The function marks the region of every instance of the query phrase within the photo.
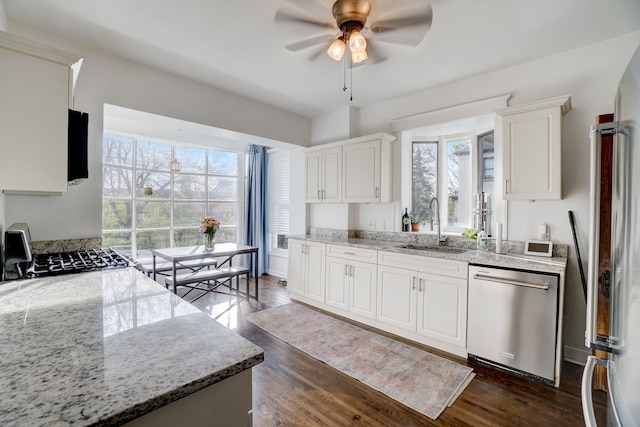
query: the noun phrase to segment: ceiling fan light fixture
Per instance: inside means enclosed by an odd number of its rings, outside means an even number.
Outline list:
[[[336,61],[340,61],[344,54],[346,49],[346,45],[344,37],[340,36],[332,43],[327,51],[328,56]]]
[[[355,29],[349,33],[349,47],[352,53],[356,54],[365,51],[367,44],[366,40],[359,30]]]
[[[352,53],[352,63],[356,64],[366,60],[367,58],[368,60],[368,56],[365,49],[363,51],[356,53]]]

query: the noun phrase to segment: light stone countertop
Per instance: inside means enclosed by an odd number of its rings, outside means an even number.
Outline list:
[[[261,363],[265,359],[263,350],[220,324],[133,268],[125,268],[10,282],[0,283],[0,426],[120,425]]]
[[[424,256],[463,261],[476,265],[491,267],[498,267],[560,274],[565,272],[567,261],[566,257],[543,257],[518,254],[497,254],[493,252],[486,252],[473,249],[463,248],[465,252],[459,253],[438,252],[401,248],[407,242],[372,239],[350,238],[320,235],[298,235],[289,237],[288,239],[318,242],[346,246]]]

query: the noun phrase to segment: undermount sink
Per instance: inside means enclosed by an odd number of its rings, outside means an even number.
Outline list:
[[[436,252],[442,252],[454,254],[460,254],[466,252],[466,249],[458,248],[443,246],[431,246],[410,244],[398,245],[397,248],[416,250]]]

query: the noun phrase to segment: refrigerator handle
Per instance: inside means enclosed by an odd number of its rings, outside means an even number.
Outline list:
[[[590,133],[590,205],[589,242],[588,263],[587,286],[586,321],[585,340],[585,346],[592,348],[597,341],[597,328],[596,330],[598,299],[598,288],[599,244],[600,210],[600,178],[601,172],[600,168],[601,142],[601,133],[598,125],[592,125]]]
[[[592,378],[594,369],[599,359],[594,356],[588,356],[582,376],[581,387],[581,396],[584,420],[586,427],[597,427],[594,410],[593,411],[592,388]]]

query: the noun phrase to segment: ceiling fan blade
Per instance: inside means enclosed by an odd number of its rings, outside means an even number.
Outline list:
[[[404,17],[384,19],[372,23],[368,28],[371,34],[375,36],[377,40],[384,42],[413,46],[417,46],[424,38],[432,23],[433,14],[430,4],[426,3],[413,13]]]
[[[367,62],[375,64],[385,61],[387,58],[380,51],[377,46],[377,44],[370,40],[366,49],[368,57],[368,60],[363,62]]]
[[[288,3],[297,9],[306,12],[311,15],[314,16],[326,17],[328,20],[332,18],[331,11],[330,7],[315,0],[287,0],[287,4]]]
[[[275,17],[275,21],[283,21],[297,23],[312,26],[318,28],[329,29],[333,29],[337,27],[329,23],[316,20],[293,15],[289,13],[280,10],[276,13]]]
[[[326,49],[328,49],[330,42],[336,38],[336,36],[330,35],[325,34],[325,35],[316,36],[306,39],[287,44],[284,47],[288,50],[295,52],[323,43],[326,43]]]

